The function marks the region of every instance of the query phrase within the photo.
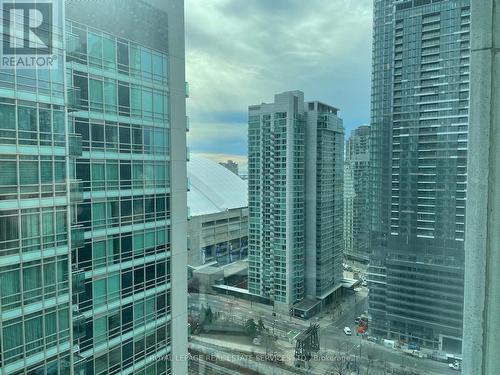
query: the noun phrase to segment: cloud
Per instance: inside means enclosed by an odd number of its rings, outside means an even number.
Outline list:
[[[190,130],[188,137],[190,148],[195,152],[210,152],[221,153],[226,152],[239,155],[247,155],[247,127],[246,123],[225,123],[221,122],[215,123],[209,122],[205,122],[201,124],[197,124],[195,128]]]
[[[186,38],[187,78],[190,83],[190,97],[188,101],[188,113],[191,119],[190,145],[194,152],[239,155],[246,156],[246,115],[248,105],[272,101],[275,93],[298,89],[304,91],[307,100],[320,100],[339,107],[347,129],[369,121],[372,0],[186,0]]]

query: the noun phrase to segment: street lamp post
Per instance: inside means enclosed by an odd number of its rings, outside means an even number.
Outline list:
[[[362,335],[360,335],[359,351],[359,356],[361,359],[362,349]]]
[[[358,363],[358,359],[355,353],[354,356],[354,363],[357,373],[357,375],[359,375],[361,359],[361,341],[359,345],[353,345],[350,349],[346,351],[346,355],[348,355],[353,349],[357,349],[359,346],[360,351],[359,352],[359,365]]]

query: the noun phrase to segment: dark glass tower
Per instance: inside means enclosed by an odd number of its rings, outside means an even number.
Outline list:
[[[369,275],[370,285],[370,312],[373,319],[372,328],[375,334],[448,351],[460,351],[462,330],[465,209],[470,48],[469,33],[470,13],[468,0],[415,0],[407,1],[377,0],[374,4],[374,44],[373,55],[371,160],[372,170],[372,195],[371,254]]]
[[[346,246],[344,252],[347,257],[361,261],[367,262],[369,258],[369,230],[370,218],[366,213],[369,206],[370,178],[370,127],[365,125],[354,129],[346,144],[345,162],[347,166],[346,173],[349,173],[352,180],[352,187],[354,195],[348,205],[351,212],[346,213],[346,228],[344,228]]]

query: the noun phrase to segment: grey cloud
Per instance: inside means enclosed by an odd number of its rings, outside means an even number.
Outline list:
[[[205,137],[210,129],[216,133],[220,124],[215,124],[208,118],[204,122],[202,114],[212,112],[245,111],[248,105],[272,100],[274,93],[298,88],[304,91],[307,99],[323,100],[339,107],[348,127],[360,122],[368,122],[370,81],[372,0],[186,0],[187,56],[187,75],[191,89],[191,97],[188,101],[188,112],[195,119],[191,136],[196,139],[195,131],[201,128]],[[237,133],[240,140],[245,131],[238,126]],[[222,143],[220,152],[224,154],[224,147]]]

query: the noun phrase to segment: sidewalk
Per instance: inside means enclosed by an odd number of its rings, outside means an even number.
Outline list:
[[[263,359],[266,354],[265,347],[249,344],[237,343],[230,341],[202,336],[198,336],[190,342],[190,347],[202,350],[208,354],[216,356],[223,361],[230,360],[246,368],[254,370],[261,370],[266,369],[265,374],[310,374],[321,375],[331,373],[334,366],[334,359],[338,352],[328,349],[324,349],[317,353],[313,353],[313,357],[309,363],[308,368],[299,368],[295,367],[294,348],[292,345],[280,341],[276,348],[277,355],[284,359],[283,364],[279,365],[268,362]],[[355,372],[348,372],[345,368],[341,374],[348,375],[355,374]]]

